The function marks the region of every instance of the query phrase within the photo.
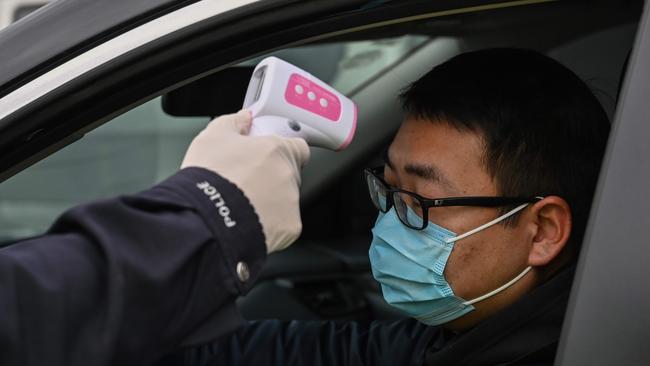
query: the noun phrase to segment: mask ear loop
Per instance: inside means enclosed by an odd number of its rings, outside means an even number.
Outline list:
[[[472,300],[462,303],[465,305],[471,305],[484,300],[493,296],[497,294],[506,289],[514,284],[527,274],[533,267],[529,266],[517,276],[507,283],[500,287],[486,294]]]
[[[525,203],[517,207],[508,213],[489,222],[454,238],[447,239],[447,243],[462,239],[467,237],[491,226],[499,222],[504,220],[522,210],[531,203]],[[472,305],[489,298],[495,295],[513,285],[528,273],[534,267],[528,266],[522,272],[502,286],[482,296],[477,297],[476,299],[464,302],[463,305]],[[538,196],[539,199],[544,199],[544,197]]]
[[[463,239],[467,237],[485,229],[493,225],[502,221],[527,207],[531,203],[526,203],[519,206],[507,213],[489,222],[467,232],[461,235],[454,237],[445,239],[445,243],[449,243]]]
[[[519,206],[507,213],[487,223],[456,237],[445,239],[446,243],[454,242],[460,240],[476,233],[502,221],[527,207],[531,203],[526,203]],[[472,305],[478,302],[482,301],[495,295],[508,288],[514,284],[527,274],[533,268],[530,265],[514,278],[500,287],[486,294],[472,300],[462,303],[465,305]],[[541,200],[545,197],[537,196],[537,198]]]

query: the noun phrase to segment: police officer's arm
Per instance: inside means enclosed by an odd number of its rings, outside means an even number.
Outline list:
[[[251,120],[244,114],[217,119],[192,143],[184,164],[190,166],[156,187],[141,193],[76,207],[63,215],[44,236],[22,241],[0,250],[0,364],[97,365],[147,364],[181,344],[202,342],[235,329],[242,322],[233,304],[234,297],[248,290],[258,274],[266,253],[293,240],[300,230],[299,216],[284,216],[292,224],[279,227],[284,233],[275,233],[262,214],[257,215],[251,203],[262,206],[297,194],[297,180],[291,174],[269,175],[264,179],[286,189],[268,198],[260,197],[248,181],[261,172],[247,172],[242,155],[254,162],[258,159],[280,171],[290,171],[305,162],[308,153],[292,155],[295,142],[275,140],[256,140],[257,145],[266,147],[265,156],[249,156],[258,149],[247,140],[238,141],[240,128]],[[220,155],[213,167],[192,155],[196,152]],[[237,172],[224,168],[225,179],[211,171],[227,161],[238,165]],[[284,238],[285,242],[265,240],[264,232],[272,238]],[[213,146],[207,151],[201,146],[207,143]],[[239,141],[246,151],[239,151]]]

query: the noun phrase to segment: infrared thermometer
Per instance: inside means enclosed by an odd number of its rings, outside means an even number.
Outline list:
[[[276,57],[268,57],[261,61],[254,70],[245,97],[243,107],[251,111],[253,118],[250,135],[255,136],[275,134],[280,136],[303,138],[309,145],[337,151],[345,149],[351,142],[355,134],[357,122],[357,108],[354,102],[309,73]]]

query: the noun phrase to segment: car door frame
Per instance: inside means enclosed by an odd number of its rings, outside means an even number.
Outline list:
[[[650,227],[650,195],[645,193],[650,179],[650,145],[648,141],[650,126],[647,122],[650,111],[648,100],[650,92],[650,9],[646,1],[615,118],[612,131],[588,225],[565,319],[556,365],[650,365],[650,351],[646,343],[650,336],[650,268],[648,261],[650,254],[646,230]]]

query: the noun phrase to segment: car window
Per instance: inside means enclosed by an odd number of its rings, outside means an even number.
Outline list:
[[[89,133],[83,138],[4,182],[0,186],[0,231],[3,241],[40,234],[66,209],[80,202],[140,191],[173,174],[179,167],[185,151],[191,140],[208,122],[208,118],[184,118],[172,117],[163,112],[160,98],[156,98],[118,117]],[[307,70],[347,94],[387,68],[427,41],[429,37],[419,36],[404,36],[376,40],[344,42],[293,48],[272,53]],[[243,65],[254,65],[264,56],[245,61]]]
[[[184,151],[191,138],[206,124],[208,118],[172,118],[162,112],[159,99],[155,99],[119,117],[86,135],[83,139],[65,148],[8,180],[0,185],[0,232],[9,238],[33,235],[45,230],[62,211],[78,202],[124,193],[136,192],[161,179],[178,168]]]
[[[270,54],[283,59],[306,70],[332,86],[337,90],[348,95],[361,85],[378,74],[391,65],[400,60],[411,51],[428,41],[429,37],[418,35],[407,36],[375,40],[361,41],[302,47],[278,51]],[[246,66],[254,66],[268,54],[242,63]]]

